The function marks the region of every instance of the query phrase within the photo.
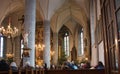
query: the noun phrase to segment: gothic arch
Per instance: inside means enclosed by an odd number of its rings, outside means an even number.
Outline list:
[[[58,9],[51,19],[51,27],[53,31],[54,32],[58,32],[59,30],[65,22],[72,18],[73,19],[84,27],[84,28],[88,25],[87,20],[88,20],[86,15],[83,10],[82,12],[82,8],[79,7],[74,4],[68,3],[66,4],[65,4],[59,9]]]
[[[78,6],[72,3],[68,3],[62,6],[62,7],[58,9],[51,19],[51,28],[53,32],[58,33],[61,28],[65,23],[71,19],[75,20],[78,24],[79,25],[83,27],[84,34],[84,38],[87,38],[88,46],[86,46],[87,50],[87,51],[91,51],[89,50],[90,48],[90,42],[89,38],[90,40],[89,31],[89,24],[88,20],[89,20],[87,16],[82,9],[83,8],[81,8]],[[72,33],[71,29],[70,30]]]

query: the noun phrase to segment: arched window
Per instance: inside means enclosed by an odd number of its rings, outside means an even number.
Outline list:
[[[61,42],[59,42],[59,45],[61,45],[62,48],[61,52],[64,52],[65,56],[68,57],[70,55],[70,39],[69,38],[70,38],[70,33],[71,33],[70,30],[66,26],[63,25],[63,27],[61,27],[60,31],[59,31],[59,38]],[[60,53],[60,54],[62,54]],[[60,56],[61,56],[61,55]]]
[[[78,55],[80,56],[84,54],[84,45],[83,41],[84,43],[83,38],[83,28],[79,31],[79,35],[78,33],[79,37],[78,35],[79,41],[78,40],[79,45],[78,47],[79,51],[78,49]]]
[[[0,36],[0,57],[3,57],[3,52],[4,40],[3,36]]]
[[[68,56],[69,56],[69,34],[66,32],[64,36],[64,45],[65,55]]]

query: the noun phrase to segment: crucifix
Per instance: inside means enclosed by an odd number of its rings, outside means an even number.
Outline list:
[[[23,14],[22,17],[17,20],[20,22],[21,26],[21,32],[25,31],[24,30],[24,23],[25,19]]]
[[[21,15],[23,16],[19,19],[17,20],[22,22],[21,23],[22,25],[24,22],[24,15]]]

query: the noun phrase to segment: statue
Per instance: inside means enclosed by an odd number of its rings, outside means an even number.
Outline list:
[[[30,59],[30,50],[32,49],[28,48],[28,39],[29,33],[24,31],[22,34],[23,40],[23,46],[24,44],[22,57],[21,63],[21,67],[22,65],[24,68],[26,61],[29,61]]]
[[[27,32],[23,32],[22,37],[23,35],[23,41],[24,47],[27,47],[28,45],[28,33]]]

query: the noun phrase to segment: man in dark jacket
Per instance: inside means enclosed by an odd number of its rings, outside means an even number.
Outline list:
[[[3,58],[0,62],[0,71],[8,71],[10,69],[9,66]]]

